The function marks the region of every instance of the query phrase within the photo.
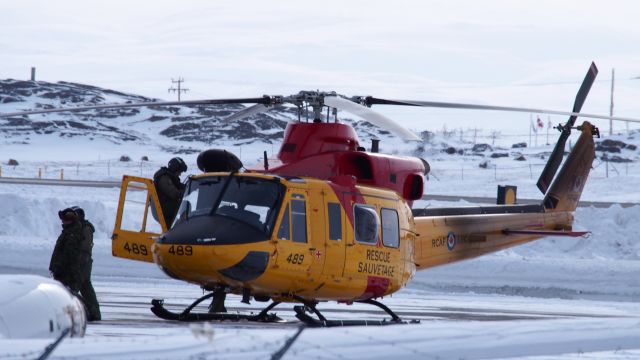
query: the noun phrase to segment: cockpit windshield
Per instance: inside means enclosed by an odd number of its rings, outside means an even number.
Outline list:
[[[229,217],[255,227],[269,236],[272,231],[284,191],[284,187],[276,180],[245,176],[231,176],[225,175],[194,178],[189,180],[173,227],[191,217],[202,216],[220,216]]]

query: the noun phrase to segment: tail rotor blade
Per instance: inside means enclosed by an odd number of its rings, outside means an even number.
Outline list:
[[[575,123],[577,116],[575,115],[571,115],[566,123],[561,129],[562,132],[544,169],[537,182],[537,186],[542,193],[545,195],[563,159],[566,142],[571,132],[571,128]],[[579,113],[593,84],[598,73],[598,70],[594,62],[592,63],[576,96],[572,113]]]
[[[350,100],[335,96],[324,96],[324,105],[340,109],[361,117],[375,125],[396,134],[404,140],[411,141],[419,141],[421,140],[417,135],[401,126],[397,123],[381,114]]]
[[[544,195],[551,184],[551,183],[563,159],[566,142],[568,135],[566,136],[561,135],[554,148],[551,154],[549,159],[545,165],[544,169],[539,178],[536,185]]]
[[[573,109],[573,113],[579,113],[593,84],[598,73],[598,69],[593,61],[578,92],[575,99]],[[569,119],[565,127],[572,127],[578,117],[574,115],[569,117]]]

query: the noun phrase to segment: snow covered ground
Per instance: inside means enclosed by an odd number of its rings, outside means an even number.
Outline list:
[[[640,320],[638,303],[620,303],[574,300],[544,299],[509,296],[432,293],[408,289],[385,301],[406,318],[418,318],[422,323],[381,327],[359,327],[320,329],[305,329],[284,358],[327,359],[387,359],[391,356],[404,359],[490,359],[501,358],[566,359],[579,358],[634,359],[639,356]],[[101,297],[105,320],[89,326],[85,338],[65,340],[51,358],[78,359],[103,359],[124,358],[147,359],[266,359],[276,352],[297,329],[296,323],[255,325],[233,323],[177,324],[159,320],[148,312],[146,299],[161,293],[179,300],[173,304],[186,305],[189,298],[199,292],[184,285],[161,280],[154,283],[138,285],[133,292],[131,283],[98,281],[97,291]],[[44,340],[14,340],[4,358],[19,358],[20,354],[34,354],[48,343]],[[346,306],[326,305],[325,313],[335,318],[372,316],[360,307],[354,306],[349,313],[338,312]],[[277,314],[289,321],[293,320],[292,311],[279,310]],[[231,305],[240,308],[236,299]]]
[[[495,358],[568,359],[580,358],[627,359],[640,358],[640,243],[636,235],[640,232],[640,206],[625,208],[614,206],[608,209],[578,208],[575,226],[593,231],[592,237],[575,239],[551,238],[477,259],[420,272],[407,288],[385,299],[385,303],[406,319],[421,319],[421,324],[380,327],[360,327],[337,329],[306,329],[284,358],[302,357],[315,359],[352,358],[438,358],[491,359]],[[47,274],[49,257],[59,230],[57,210],[70,205],[81,205],[96,226],[96,244],[94,250],[94,283],[103,310],[103,322],[89,324],[85,339],[65,339],[51,358],[80,359],[134,358],[139,359],[192,358],[202,359],[267,358],[295,333],[298,324],[290,307],[282,305],[275,310],[288,323],[277,325],[255,325],[243,323],[175,324],[158,319],[149,310],[149,299],[165,297],[168,308],[178,310],[203,293],[198,287],[168,279],[155,265],[116,259],[111,256],[110,240],[119,189],[93,189],[69,187],[50,187],[2,184],[0,188],[0,218],[4,219],[0,232],[0,272]],[[50,340],[0,340],[0,359],[35,358]],[[379,318],[385,314],[361,305],[347,306],[330,303],[320,306],[330,318]],[[244,305],[232,298],[231,308],[257,310],[261,304]],[[451,203],[431,202],[420,206],[443,206]]]

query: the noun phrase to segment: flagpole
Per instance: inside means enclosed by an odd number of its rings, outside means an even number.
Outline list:
[[[535,144],[536,148],[538,146],[537,139],[538,134],[539,120],[539,115],[537,115],[536,121],[534,125],[535,126],[534,130],[535,136]]]
[[[612,116],[613,118],[613,114],[614,102],[613,104],[614,96],[614,86],[615,70],[616,69],[612,68],[611,90],[610,97],[610,108],[609,131],[609,135],[611,136],[613,132],[613,121]]]
[[[530,119],[529,136],[529,147],[531,147],[532,143],[532,114],[530,114]]]

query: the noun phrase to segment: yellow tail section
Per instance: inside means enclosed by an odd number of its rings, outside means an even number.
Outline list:
[[[580,128],[583,132],[548,191],[542,205],[507,205],[486,207],[429,209],[420,213],[414,212],[415,229],[418,234],[415,241],[415,262],[418,270],[472,258],[539,239],[544,236],[582,236],[584,232],[572,232],[573,213],[576,208],[595,157],[593,134],[598,131],[589,123],[585,121]]]
[[[596,131],[593,125],[585,121],[580,128],[582,133],[545,196],[543,203],[547,211],[574,211],[577,206],[595,157],[595,148],[593,136]]]
[[[122,181],[118,207],[112,238],[112,256],[147,262],[154,262],[152,251],[152,247],[158,237],[167,230],[155,187],[151,179],[129,176],[124,176]]]

